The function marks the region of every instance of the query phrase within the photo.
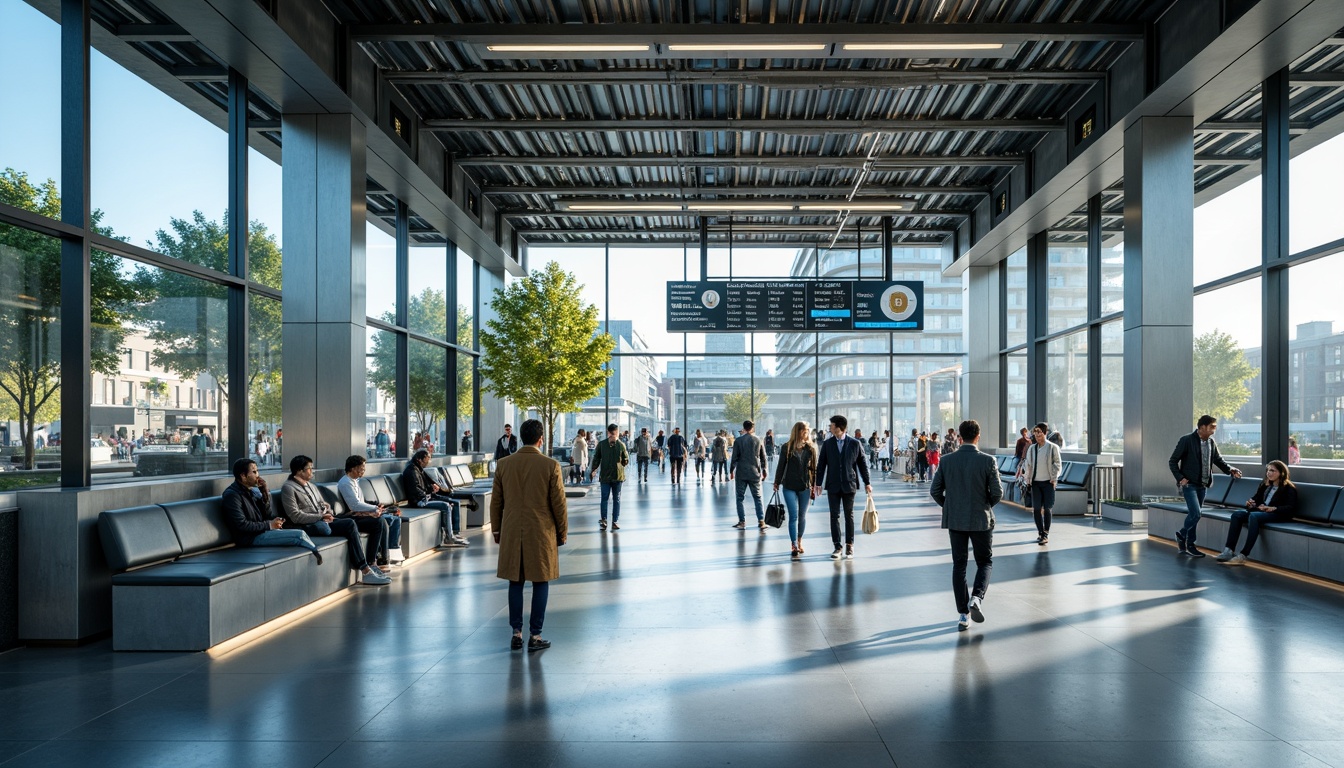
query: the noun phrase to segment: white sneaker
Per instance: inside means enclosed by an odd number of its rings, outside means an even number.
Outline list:
[[[982,623],[986,620],[982,610],[982,597],[976,596],[971,599],[969,606],[970,617],[977,623]]]
[[[1225,548],[1216,558],[1216,561],[1221,562],[1227,562],[1234,558],[1236,554],[1231,548]]]
[[[835,560],[839,560],[843,555],[843,550],[844,549],[837,547],[831,555],[831,559]]]
[[[464,537],[459,534],[452,537],[452,541],[457,544],[463,546],[469,546],[469,541]]]
[[[1245,554],[1237,553],[1231,558],[1224,563],[1233,566],[1238,566],[1245,565],[1247,561]]]
[[[964,631],[968,630],[969,626],[969,622],[967,614],[959,614],[958,625],[958,631]]]
[[[391,579],[387,576],[383,574],[375,568],[371,566],[370,572],[361,575],[360,583],[367,585],[385,586],[391,584]]]
[[[388,549],[388,562],[394,565],[400,565],[406,559],[400,546]]]

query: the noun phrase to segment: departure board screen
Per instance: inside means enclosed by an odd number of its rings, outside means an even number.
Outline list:
[[[799,281],[667,282],[668,332],[793,332],[861,330],[884,331],[918,331],[923,329],[923,281]]]

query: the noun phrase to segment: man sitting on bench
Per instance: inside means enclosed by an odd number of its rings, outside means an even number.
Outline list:
[[[284,515],[288,522],[301,527],[311,535],[344,537],[347,542],[350,566],[361,573],[361,584],[383,586],[391,584],[391,579],[373,564],[384,545],[386,528],[380,518],[336,518],[330,505],[321,500],[311,481],[313,476],[313,463],[310,457],[298,454],[290,462],[291,475],[282,488],[281,498]],[[362,552],[359,534],[362,530],[369,534],[367,550]]]
[[[403,490],[409,502],[416,507],[438,509],[442,514],[440,547],[467,547],[469,542],[461,534],[459,502],[446,495],[451,489],[445,489],[427,477],[423,469],[428,466],[429,454],[424,449],[415,452],[401,475]]]
[[[284,518],[275,516],[271,508],[269,493],[264,480],[260,478],[255,461],[241,457],[231,466],[235,481],[223,492],[223,502],[226,522],[233,535],[236,545],[240,547],[259,546],[279,547],[298,546],[308,549],[314,556],[319,566],[323,561],[315,543],[301,530],[283,530]]]

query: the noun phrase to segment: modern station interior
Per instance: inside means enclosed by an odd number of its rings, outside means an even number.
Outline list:
[[[1344,195],[1344,3],[1339,0],[924,0],[783,2],[477,3],[455,0],[0,0],[0,691],[14,704],[0,723],[0,766],[794,766],[1344,766],[1344,346]],[[627,468],[619,531],[607,530],[597,482],[567,485],[568,526],[539,653],[510,650],[507,597],[488,515],[500,436],[538,413],[501,393],[483,336],[499,329],[504,291],[556,264],[613,343],[600,386],[546,435],[564,464],[577,430],[736,435],[747,418],[782,444],[797,421],[816,431],[839,413],[867,446],[880,530],[857,537],[853,559],[832,559],[826,496],[811,502],[801,557],[791,558],[787,531],[737,521],[737,486],[690,471],[678,486],[658,461],[643,483]],[[316,485],[333,487],[351,455],[367,459],[365,495],[405,504],[397,477],[420,448],[461,502],[466,547],[440,547],[437,512],[406,520],[406,556],[386,587],[357,583],[340,554],[246,553],[221,533],[219,503],[237,459],[252,458],[272,491],[285,483],[293,456],[311,456]],[[676,328],[669,283],[821,285],[920,285],[920,329]],[[949,540],[928,482],[906,471],[911,430],[940,437],[972,418],[1001,473],[985,621],[958,628]],[[1019,434],[1044,421],[1058,434],[1063,463],[1052,535],[1043,545],[1015,477]],[[1207,413],[1228,470],[1213,469],[1195,544],[1176,541],[1188,511],[1172,470],[1173,449]],[[1284,461],[1299,492],[1294,513],[1265,524],[1243,563],[1222,556],[1271,461]]]

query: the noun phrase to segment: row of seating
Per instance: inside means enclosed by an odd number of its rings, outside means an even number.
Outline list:
[[[1063,516],[1079,516],[1087,514],[1090,494],[1090,477],[1094,464],[1088,462],[1066,461],[1062,463],[1060,478],[1056,487],[1056,498],[1052,514]],[[1014,455],[998,455],[996,459],[1004,489],[1003,501],[1027,508],[1031,506],[1030,499],[1025,499],[1015,479],[1021,460]]]
[[[1336,581],[1344,581],[1344,494],[1339,486],[1296,482],[1298,503],[1294,521],[1265,523],[1252,555],[1254,560],[1279,567]],[[1246,477],[1235,479],[1227,475],[1215,474],[1201,511],[1202,520],[1197,531],[1198,544],[1216,551],[1221,549],[1226,539],[1232,511],[1245,508],[1245,502],[1253,496],[1262,479]],[[1149,535],[1173,541],[1187,514],[1185,502],[1161,502],[1149,504]]]
[[[112,575],[114,650],[203,650],[354,584],[355,577],[348,560],[344,538],[314,537],[325,562],[321,565],[303,548],[235,548],[219,496],[211,498],[106,511],[99,515],[98,532]],[[360,478],[361,493],[367,501],[401,506],[403,519],[401,547],[407,559],[434,548],[440,542],[441,512],[409,506],[398,473]],[[431,478],[452,490],[465,507],[489,507],[489,493],[477,488],[466,466],[429,467]],[[315,483],[321,495],[339,516],[346,510],[335,483]],[[280,489],[271,490],[272,508],[280,510]]]

